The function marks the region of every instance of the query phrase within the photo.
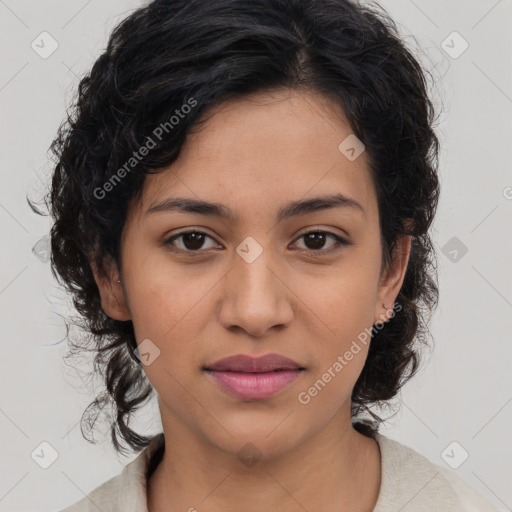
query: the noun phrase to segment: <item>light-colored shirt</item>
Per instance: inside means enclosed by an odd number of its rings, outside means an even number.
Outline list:
[[[455,471],[435,464],[409,447],[381,434],[375,434],[381,453],[381,483],[377,502],[373,512],[499,512],[493,506],[458,476]],[[157,465],[162,456],[164,448],[164,436],[161,432],[153,438],[148,446],[143,449],[136,458],[125,466],[121,473],[96,488],[83,498],[60,512],[141,512],[148,512],[146,487],[148,471]]]

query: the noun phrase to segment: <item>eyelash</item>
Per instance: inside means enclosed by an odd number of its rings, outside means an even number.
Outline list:
[[[321,230],[312,230],[302,234],[295,240],[297,241],[310,234],[316,233],[325,234],[333,238],[336,242],[335,246],[326,250],[319,250],[305,249],[306,252],[312,253],[313,256],[322,256],[339,250],[343,246],[347,246],[353,244],[345,239],[329,231]],[[204,252],[203,250],[195,250],[197,251],[180,249],[176,248],[172,243],[177,239],[185,235],[194,233],[204,235],[209,238],[213,239],[214,238],[204,232],[197,230],[190,230],[176,234],[164,241],[164,245],[172,246],[171,247],[173,251],[180,252],[192,257]]]

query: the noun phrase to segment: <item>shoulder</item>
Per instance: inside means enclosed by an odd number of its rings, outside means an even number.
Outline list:
[[[381,434],[377,434],[376,439],[380,446],[382,463],[381,488],[374,512],[389,512],[402,509],[408,512],[425,512],[433,510],[441,510],[445,512],[498,512],[495,508],[453,471],[433,463],[411,448]]]
[[[121,473],[102,484],[78,501],[58,512],[91,512],[100,510],[103,512],[113,512],[117,510],[119,491],[121,487],[122,473]]]
[[[142,512],[147,511],[146,478],[152,457],[158,449],[164,445],[164,438],[162,432],[152,438],[151,443],[141,451],[136,458],[126,465],[121,473],[105,482],[76,502],[59,512],[99,512],[117,512],[121,510],[125,512]]]

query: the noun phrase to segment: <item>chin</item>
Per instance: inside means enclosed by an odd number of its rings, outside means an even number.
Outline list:
[[[281,414],[265,420],[252,420],[223,423],[225,430],[216,423],[215,432],[203,432],[209,438],[209,442],[225,453],[235,456],[248,466],[255,460],[268,460],[281,455],[300,443],[302,437],[291,422],[283,421],[287,414]]]

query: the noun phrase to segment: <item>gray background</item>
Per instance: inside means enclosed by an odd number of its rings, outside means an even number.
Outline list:
[[[511,149],[512,73],[512,0],[386,0],[381,3],[397,22],[409,45],[419,44],[427,56],[421,58],[437,80],[433,93],[436,105],[445,104],[438,132],[442,142],[441,165],[442,196],[433,234],[439,255],[440,305],[431,322],[436,345],[419,375],[403,389],[401,411],[392,418],[382,433],[412,447],[439,465],[458,465],[457,474],[503,511],[512,509],[511,467],[512,455],[511,425],[512,411],[511,343],[512,313],[512,240],[511,233],[512,195]],[[137,1],[0,0],[0,22],[2,65],[0,72],[1,144],[0,230],[1,242],[0,281],[1,347],[0,427],[1,437],[0,511],[59,511],[119,472],[135,456],[119,458],[109,446],[107,425],[101,428],[96,446],[82,439],[78,420],[101,383],[97,379],[89,380],[64,363],[65,343],[55,344],[66,335],[61,317],[69,311],[69,299],[52,278],[44,248],[50,221],[32,214],[24,197],[40,198],[52,167],[46,152],[79,80],[99,55],[113,26],[141,3]],[[161,427],[154,400],[133,425],[146,433],[158,432]],[[45,470],[31,456],[32,452],[41,453],[41,442],[50,443],[59,457]],[[51,43],[44,31],[59,43],[57,50],[45,59],[31,47],[33,41],[48,50]],[[452,32],[456,31],[470,45],[462,54],[463,40]],[[462,464],[463,449],[470,455]],[[39,242],[37,255],[31,250]],[[45,457],[51,452],[43,446]]]

